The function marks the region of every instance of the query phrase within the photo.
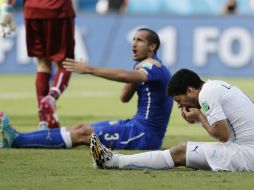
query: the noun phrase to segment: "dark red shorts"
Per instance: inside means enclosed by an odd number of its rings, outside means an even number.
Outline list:
[[[28,56],[33,57],[43,57],[51,61],[55,61],[60,62],[67,58],[74,58],[74,48],[75,44],[74,35],[74,18],[70,17],[70,18],[43,19],[25,19],[26,31],[26,40],[27,46]]]

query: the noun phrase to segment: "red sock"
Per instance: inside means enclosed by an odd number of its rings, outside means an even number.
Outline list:
[[[49,91],[49,86],[50,78],[51,74],[49,73],[41,72],[37,72],[36,75],[36,90],[37,100],[38,106],[39,106],[41,99],[47,95],[48,95]]]
[[[36,83],[35,81],[36,89],[37,101],[38,107],[38,111],[40,106],[40,103],[41,99],[45,97],[49,92],[49,88],[50,84],[49,85],[51,74],[49,73],[41,72],[37,72],[36,75]],[[44,121],[43,115],[39,112],[39,117],[40,121]]]
[[[59,68],[56,73],[53,81],[53,85],[50,90],[49,94],[57,100],[59,96],[63,93],[63,91],[67,88],[68,84],[71,74],[72,73],[63,68]]]

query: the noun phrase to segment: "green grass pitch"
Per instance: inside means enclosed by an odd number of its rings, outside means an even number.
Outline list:
[[[208,190],[213,189],[252,189],[254,185],[253,174],[249,173],[216,172],[204,171],[196,171],[191,169],[179,168],[165,171],[143,170],[139,171],[135,170],[97,170],[93,169],[89,148],[85,146],[80,147],[68,150],[28,149],[0,149],[0,190],[11,189],[19,190],[48,189],[60,190],[71,189],[80,189],[95,190],[99,189],[108,190],[115,189],[120,190],[124,189],[131,190],[178,189],[189,190],[204,189]],[[87,123],[108,119],[118,119],[131,117],[136,110],[136,96],[130,103],[126,104],[120,103],[119,96],[123,84],[92,77],[85,76],[73,75],[69,87],[57,103],[57,108],[60,119],[63,126],[67,126],[72,124]],[[12,124],[17,130],[27,132],[38,128],[38,122],[34,86],[34,75],[2,75],[0,77],[0,110],[9,114]],[[162,148],[165,149],[183,140],[202,141],[213,141],[200,126],[196,125],[191,126],[181,119],[179,112],[175,105]],[[246,78],[242,79],[238,78],[216,78],[229,81],[240,88],[254,99],[254,89],[253,84],[254,78]],[[120,153],[128,154],[137,153],[137,151],[120,151]]]

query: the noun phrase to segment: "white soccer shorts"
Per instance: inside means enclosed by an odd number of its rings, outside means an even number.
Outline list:
[[[215,171],[254,171],[254,145],[241,145],[229,142],[224,143],[214,142],[188,142],[186,152],[186,166],[191,168],[212,170]]]

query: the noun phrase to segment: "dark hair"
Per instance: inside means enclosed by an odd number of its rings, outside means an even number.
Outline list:
[[[156,55],[158,48],[159,50],[160,44],[160,40],[158,34],[154,31],[148,28],[141,28],[137,30],[140,31],[146,31],[150,33],[148,34],[147,38],[149,45],[154,43],[156,44],[156,48],[155,48],[154,52]]]
[[[198,74],[193,71],[189,70],[184,68],[179,70],[173,75],[171,80],[168,85],[167,92],[168,90],[168,95],[170,96],[185,95],[188,87],[192,87],[196,89],[200,88],[204,82],[201,79],[198,75]]]

